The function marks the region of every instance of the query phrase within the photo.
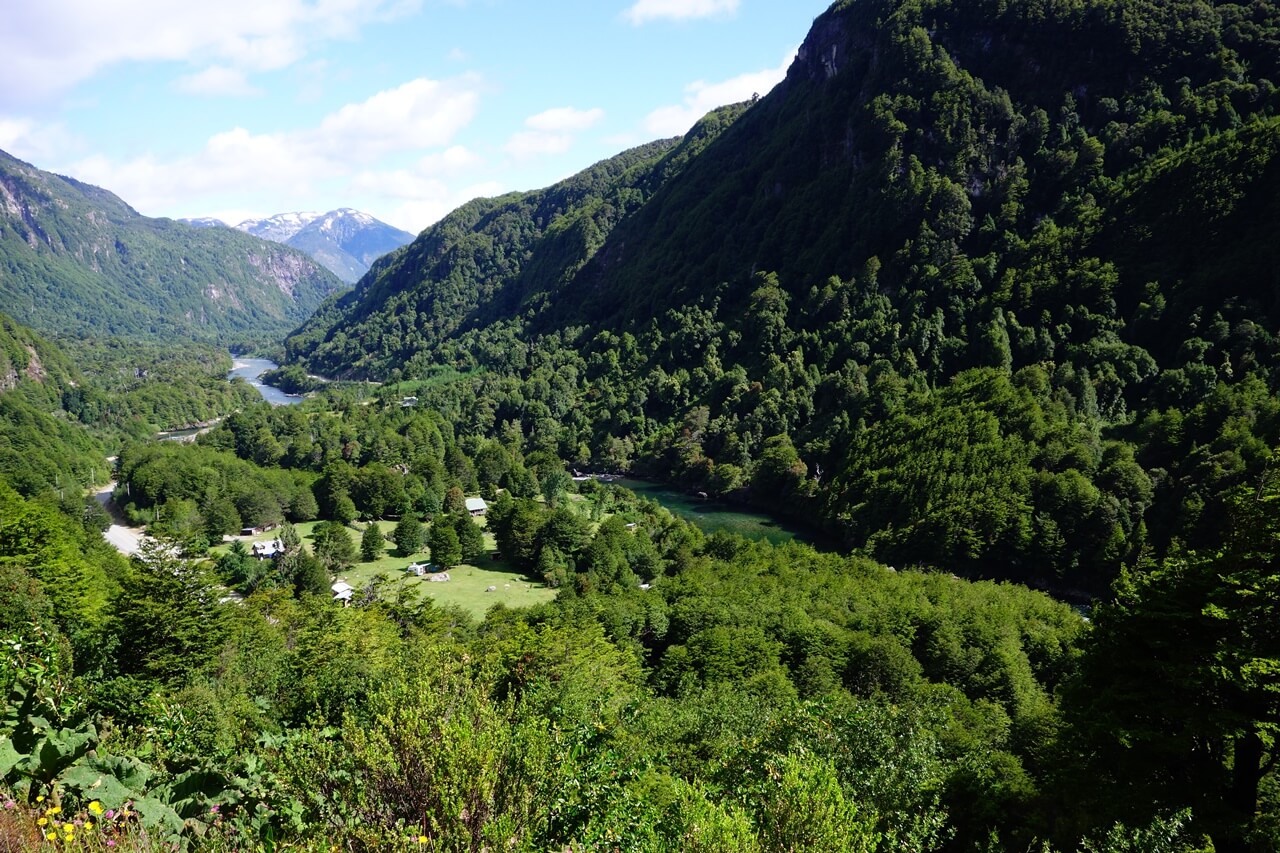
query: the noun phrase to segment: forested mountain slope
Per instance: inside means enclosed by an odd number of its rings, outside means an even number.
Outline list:
[[[818,523],[886,560],[1097,589],[1145,547],[1216,544],[1222,493],[1263,468],[1280,436],[1275,391],[1276,206],[1280,11],[1273,3],[1091,2],[848,0],[818,17],[784,83],[736,116],[711,116],[717,130],[678,170],[623,205],[590,201],[590,237],[529,253],[528,233],[554,232],[529,203],[566,187],[469,204],[371,272],[352,295],[324,309],[287,342],[293,357],[315,369],[387,378],[426,375],[434,363],[474,369],[462,385],[437,392],[484,433],[515,421],[533,440],[585,465],[638,470],[713,493],[742,495]],[[466,260],[441,266],[427,257]]]
[[[0,312],[0,478],[23,494],[34,494],[62,488],[74,501],[78,501],[82,487],[107,476],[108,467],[102,447],[81,425],[53,414],[62,407],[63,396],[77,391],[84,383],[83,377],[58,348]]]
[[[241,333],[280,333],[309,315],[325,297],[343,288],[342,283],[305,254],[228,229],[199,229],[172,220],[143,217],[107,190],[41,171],[0,151],[0,303],[19,320],[46,332],[76,335],[221,339]]]
[[[325,374],[357,376],[383,374],[464,330],[483,327],[539,305],[554,297],[601,245],[616,224],[639,208],[656,189],[679,172],[742,111],[740,106],[723,108],[706,117],[684,139],[659,141],[621,153],[545,190],[471,201],[422,233],[412,245],[379,261],[352,292],[325,306],[286,342],[292,355],[306,354],[309,365]],[[429,357],[416,359],[420,369],[433,363]]]
[[[78,509],[84,489],[104,483],[112,476],[107,456],[117,452],[123,442],[152,439],[157,431],[205,423],[261,400],[247,384],[226,382],[231,356],[217,344],[189,342],[179,345],[115,339],[52,342],[0,312],[0,477],[23,496],[56,496]]]

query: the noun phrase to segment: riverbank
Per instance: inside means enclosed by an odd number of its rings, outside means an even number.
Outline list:
[[[828,545],[820,531],[777,518],[757,509],[694,495],[660,483],[610,475],[607,479],[603,477],[596,478],[607,484],[620,486],[656,502],[677,516],[691,522],[705,533],[725,532],[753,539],[765,539],[777,545],[794,540],[822,548]]]
[[[223,421],[226,417],[218,417],[211,420],[179,429],[161,431],[156,433],[156,439],[164,441],[193,442],[197,436],[208,432]]]
[[[278,369],[278,365],[270,359],[233,356],[233,367],[226,377],[230,382],[239,377],[255,388],[265,401],[273,405],[294,405],[300,403],[303,399],[302,395],[290,394],[261,381],[260,377],[268,371]]]

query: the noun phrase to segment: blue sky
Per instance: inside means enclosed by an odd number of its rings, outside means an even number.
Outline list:
[[[825,0],[208,0],[42,0],[10,4],[0,36],[0,148],[40,167],[108,188],[148,216],[216,216],[230,222],[282,212],[354,207],[414,233],[471,198],[546,186],[631,146],[684,132],[704,111],[767,91],[779,81]]]

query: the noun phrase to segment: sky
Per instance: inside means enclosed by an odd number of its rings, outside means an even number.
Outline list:
[[[106,188],[147,216],[216,217],[228,223],[285,212],[355,208],[415,234],[471,198],[546,187],[634,145],[682,134],[709,109],[766,93],[781,80],[814,19],[830,0],[184,0],[42,0],[7,3],[0,38],[0,148],[36,166]]]

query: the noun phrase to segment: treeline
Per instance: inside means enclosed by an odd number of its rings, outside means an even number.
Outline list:
[[[315,379],[307,375],[305,371],[296,365],[291,365],[262,373],[260,379],[264,384],[277,388],[288,394],[304,394],[308,392],[317,390],[325,385],[323,380]]]
[[[156,547],[126,563],[54,507],[4,491],[0,627],[7,638],[0,681],[13,699],[0,732],[0,779],[20,804],[51,797],[71,816],[94,800],[111,809],[132,801],[143,823],[111,838],[259,849],[285,843],[304,849],[430,845],[447,850],[501,843],[509,849],[979,851],[1035,848],[1090,851],[1266,850],[1273,846],[1270,790],[1271,642],[1250,628],[1267,610],[1274,484],[1233,498],[1231,545],[1224,555],[1181,555],[1153,564],[1096,613],[1096,628],[1066,606],[1023,587],[890,569],[869,560],[702,533],[620,490],[602,486],[586,497],[604,518],[597,526],[554,506],[502,498],[493,507],[495,533],[516,560],[555,560],[565,579],[555,603],[519,611],[496,608],[480,623],[391,584],[347,608],[300,588],[263,588],[240,603],[224,601],[216,574]],[[28,713],[62,728],[62,735],[32,733]],[[18,807],[4,820],[34,822],[41,810]],[[93,752],[63,750],[72,735]]]
[[[0,691],[0,785],[15,803],[0,816],[4,831],[33,832],[49,801],[85,822],[90,804],[135,814],[100,824],[102,843],[265,849],[285,843],[304,849],[504,845],[509,849],[981,851],[1038,848],[1087,851],[1265,850],[1274,847],[1272,631],[1275,481],[1226,491],[1218,519],[1199,519],[1221,549],[1146,551],[1091,619],[1024,587],[890,567],[867,558],[707,535],[625,490],[592,481],[576,488],[567,470],[584,452],[559,440],[576,423],[571,349],[532,351],[529,386],[489,369],[418,384],[419,406],[403,406],[396,387],[335,389],[295,407],[253,406],[230,416],[192,444],[133,443],[119,454],[120,501],[162,539],[128,562],[102,543],[96,520],[44,488],[29,496],[0,489]],[[904,388],[898,413],[909,454],[868,426],[863,453],[882,452],[884,466],[927,481],[926,451],[956,471],[999,469],[998,487],[1016,495],[1020,471],[1068,455],[1074,463],[1026,482],[1026,500],[1090,494],[1082,471],[1092,457],[1118,497],[1148,495],[1123,447],[1065,427],[1067,400],[1044,394],[1042,376],[983,369],[948,386],[945,408],[927,390]],[[553,604],[517,611],[494,609],[480,623],[392,581],[368,584],[345,609],[331,599],[328,583],[356,547],[347,524],[400,515],[408,554],[425,543],[447,565],[483,544],[461,498],[478,492],[491,498],[488,525],[503,560],[559,590]],[[264,519],[282,519],[283,556],[262,562],[234,549],[215,560],[186,560],[226,532]],[[1246,404],[1264,413],[1264,398],[1218,395],[1168,436],[1166,450]],[[781,437],[764,441],[771,490],[811,482],[794,466],[795,447]],[[1088,514],[1060,535],[1077,554],[1108,546]],[[1018,529],[981,496],[957,490],[966,512]],[[288,521],[323,518],[303,548]],[[1038,439],[1030,449],[1005,436],[1006,423]],[[511,393],[510,398],[464,393],[472,385]],[[681,439],[696,447],[696,422]]]
[[[100,431],[124,438],[147,440],[157,431],[181,429],[204,425],[239,408],[250,406],[262,398],[246,383],[226,381],[233,362],[226,349],[213,345],[192,342],[164,343],[117,339],[91,340],[58,340],[59,345],[75,362],[87,381],[64,390],[60,406],[76,419]]]
[[[341,523],[412,515],[419,519],[463,511],[463,494],[480,494],[494,499],[498,490],[523,498],[544,496],[553,500],[566,491],[571,481],[555,451],[530,445],[515,422],[501,439],[457,434],[445,415],[428,409],[364,404],[353,390],[341,390],[311,405],[276,407],[261,403],[230,415],[190,445],[150,442],[125,446],[117,463],[116,501],[136,522],[148,524],[196,553],[242,528],[325,519]]]

